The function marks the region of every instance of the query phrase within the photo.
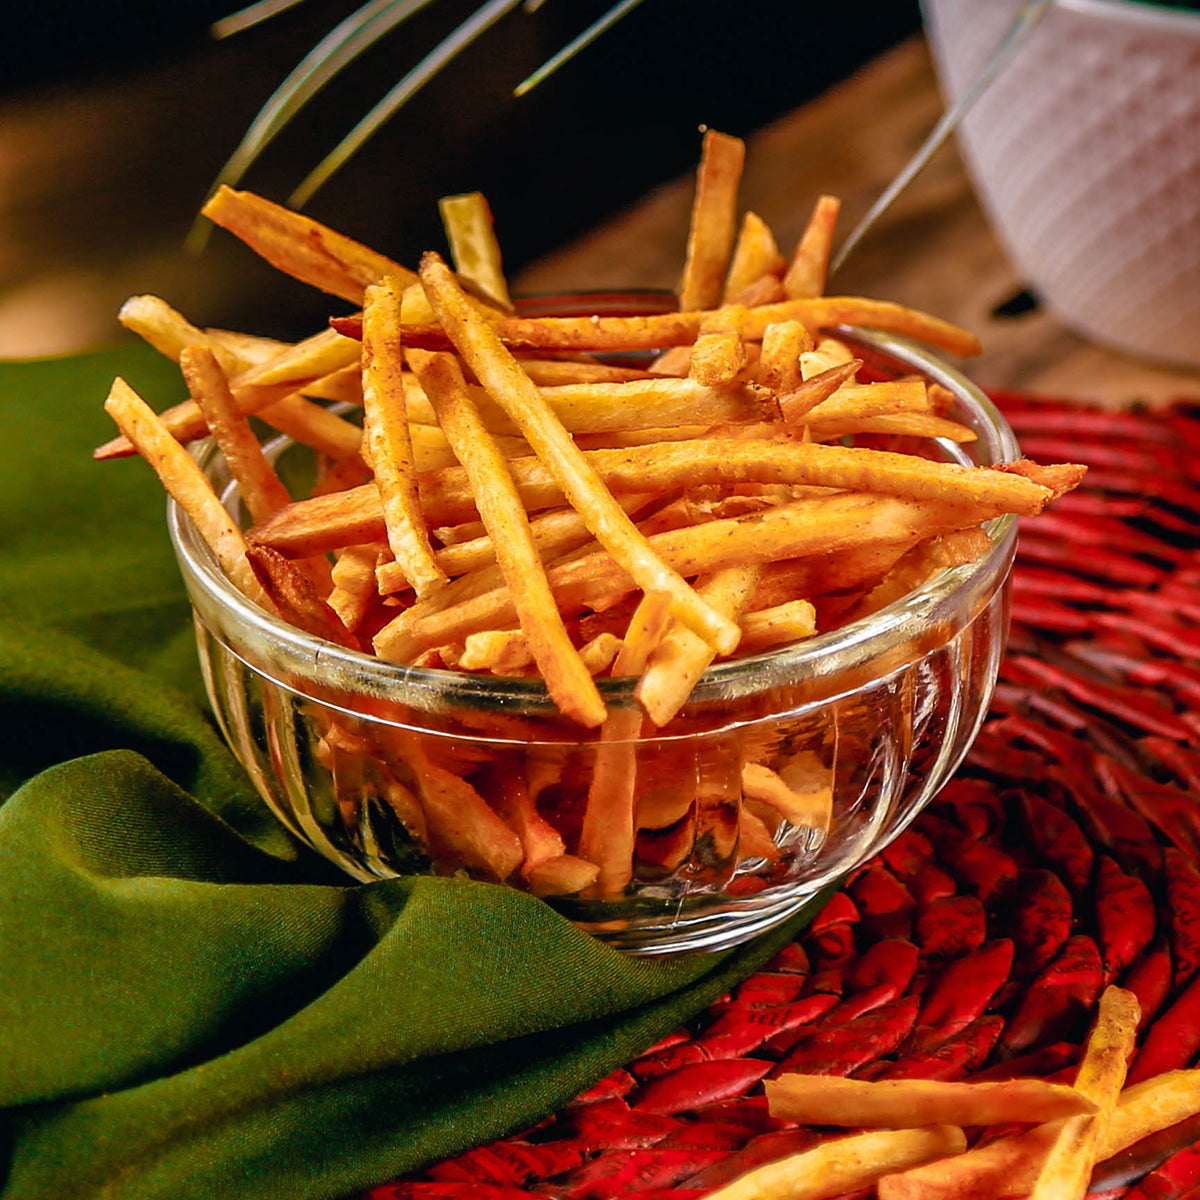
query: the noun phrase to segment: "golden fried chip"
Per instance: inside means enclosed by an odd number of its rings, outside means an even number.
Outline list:
[[[267,609],[272,607],[247,560],[245,541],[194,459],[170,434],[142,398],[119,376],[114,381],[104,407],[123,433],[158,475],[164,487],[191,520],[216,557],[223,571],[241,592]]]
[[[416,276],[390,259],[313,220],[252,193],[222,186],[201,209],[204,216],[231,232],[277,269],[317,288],[360,305],[366,287],[390,275],[410,284]]]
[[[1074,1087],[1097,1106],[1095,1114],[1069,1118],[1061,1128],[1031,1191],[1032,1200],[1082,1200],[1088,1189],[1088,1184],[1111,1114],[1118,1102],[1129,1060],[1133,1053],[1140,1016],[1140,1007],[1133,993],[1110,985],[1100,997],[1096,1021],[1087,1041]]]
[[[550,590],[527,517],[507,467],[471,401],[456,361],[447,355],[412,352],[410,359],[437,411],[440,423],[469,477],[483,523],[487,529],[515,611],[550,694],[563,712],[589,727],[603,723],[606,709],[593,680],[570,640],[557,605]],[[377,639],[376,650],[385,653]]]
[[[765,279],[777,281],[785,268],[786,264],[778,249],[773,233],[765,221],[754,212],[747,211],[743,216],[721,298],[723,304],[747,302],[742,296]]]
[[[811,787],[809,772],[805,770],[803,777],[791,780],[761,763],[747,763],[743,766],[741,778],[744,796],[770,806],[792,825],[828,832],[832,822],[832,778],[826,771],[824,780],[815,787]],[[804,791],[792,785],[797,783]]]
[[[840,211],[840,200],[835,196],[823,195],[818,198],[809,222],[783,278],[784,290],[789,298],[809,298],[819,296],[823,293],[837,219]]]
[[[189,392],[201,410],[211,433],[220,448],[232,477],[237,481],[241,497],[255,522],[264,522],[291,503],[291,498],[262,451],[262,447],[236,403],[215,352],[206,345],[194,345],[183,348],[179,360]]]
[[[668,722],[686,702],[696,683],[715,656],[714,648],[686,628],[675,623],[652,651],[635,691],[636,698],[652,721],[660,727]],[[697,584],[698,593],[725,615],[736,621],[740,618],[758,583],[761,572],[759,565],[727,567]]]
[[[637,766],[635,742],[643,720],[641,709],[631,707],[612,710],[601,728],[583,818],[578,854],[599,868],[593,890],[602,895],[618,894],[632,877],[635,830],[634,813]],[[611,669],[615,677],[640,675],[651,652],[658,643],[669,619],[669,598],[662,593],[647,593],[639,604]]]
[[[448,576],[435,560],[417,488],[416,471],[402,380],[403,364],[400,337],[400,298],[392,280],[385,280],[366,289],[364,311],[363,369],[364,443],[380,498],[388,540],[396,562],[420,597],[448,581]]]
[[[1031,1078],[979,1083],[909,1079],[872,1081],[816,1075],[785,1074],[764,1084],[771,1115],[802,1124],[886,1128],[895,1129],[947,1123],[951,1119],[964,1127],[1009,1123],[1037,1123],[1096,1112],[1097,1104],[1072,1087]]]
[[[707,1200],[824,1200],[870,1187],[881,1177],[936,1159],[959,1153],[967,1146],[962,1131],[956,1126],[937,1125],[918,1129],[870,1132],[825,1142],[811,1150],[759,1167],[731,1183],[708,1194]]]
[[[310,579],[298,565],[270,548],[250,542],[246,550],[247,559],[258,580],[274,602],[275,606],[286,621],[309,634],[354,650],[362,649],[358,639],[351,633],[333,608],[317,594]]]
[[[504,309],[511,309],[511,302],[502,267],[500,248],[495,236],[491,211],[482,193],[471,193],[442,197],[439,201],[439,208],[456,270],[461,277]]]
[[[709,130],[704,135],[688,239],[686,263],[679,288],[680,310],[685,311],[711,308],[719,303],[737,229],[737,199],[745,153],[744,143],[740,139]]]

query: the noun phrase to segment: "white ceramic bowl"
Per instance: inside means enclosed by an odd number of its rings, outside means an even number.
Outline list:
[[[958,137],[980,201],[1016,265],[1047,306],[1068,325],[1096,341],[1146,358],[1200,366],[1200,13],[1129,0],[1057,0],[965,120]],[[963,92],[1015,17],[1022,0],[922,0],[928,37],[943,90],[951,103]]]

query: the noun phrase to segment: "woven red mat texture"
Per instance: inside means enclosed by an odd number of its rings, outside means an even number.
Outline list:
[[[998,397],[1029,456],[1042,461],[1083,461],[1091,467],[1084,486],[1022,524],[1010,641],[990,715],[963,768],[913,826],[852,877],[811,927],[773,961],[705,1012],[530,1132],[485,1146],[369,1193],[369,1200],[509,1200],[530,1195],[568,1200],[700,1196],[759,1164],[811,1146],[838,1131],[803,1128],[769,1117],[760,1081],[786,1070],[883,1079],[996,1079],[1023,1074],[1070,1080],[1101,989],[1113,981],[1137,993],[1144,1016],[1129,1082],[1195,1062],[1200,1045],[1200,404],[1180,404],[1167,411],[1116,413],[1007,395]],[[1200,1121],[1194,1119],[1138,1144],[1096,1169],[1091,1194],[1140,1200],[1200,1197]]]

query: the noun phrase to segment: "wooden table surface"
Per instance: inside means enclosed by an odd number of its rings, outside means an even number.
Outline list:
[[[967,374],[982,386],[1092,400],[1108,404],[1161,403],[1182,395],[1200,396],[1200,371],[1165,367],[1136,360],[1087,341],[1041,310],[1009,318],[993,314],[1025,287],[984,219],[954,144],[944,147],[847,261],[829,290],[894,300],[935,313],[978,333],[984,353],[962,364]],[[841,230],[848,233],[934,125],[943,109],[924,42],[916,38],[895,48],[842,84],[749,138],[741,202],[769,222],[785,254],[791,252],[819,192],[830,192],[842,198]],[[677,282],[694,182],[686,177],[660,189],[582,240],[534,265],[515,280],[516,291],[543,292],[580,285],[670,287]]]
[[[138,198],[137,180],[161,167],[151,148],[170,138],[172,109],[154,99],[167,88],[165,67],[106,88],[50,90],[43,98],[0,106],[0,308],[0,358],[82,350],[116,334],[114,313],[125,296],[142,290],[161,293],[203,324],[206,300],[222,289],[261,307],[262,298],[244,273],[245,253],[188,262],[179,253],[179,229]],[[955,148],[946,146],[856,251],[833,282],[832,290],[895,300],[939,314],[978,333],[985,350],[964,368],[983,385],[1124,404],[1200,394],[1200,373],[1141,363],[1088,342],[1042,311],[998,318],[993,311],[1022,290],[1022,283],[986,224]],[[827,93],[750,136],[741,203],[770,222],[785,253],[790,253],[819,192],[842,197],[842,231],[847,233],[921,141],[941,113],[941,102],[923,40],[903,43]],[[513,282],[518,293],[587,287],[674,287],[681,267],[693,182],[689,175],[660,188],[578,241],[521,272]],[[203,87],[203,57],[190,75],[170,86],[186,95]],[[206,166],[199,164],[192,182],[199,189]]]

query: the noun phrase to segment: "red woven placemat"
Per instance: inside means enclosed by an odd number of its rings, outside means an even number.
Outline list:
[[[760,1080],[784,1069],[879,1078],[969,1078],[1070,1073],[1102,987],[1114,981],[1138,994],[1145,1017],[1129,1081],[1192,1063],[1200,1049],[1200,617],[1200,405],[1179,404],[1166,411],[1116,413],[1007,395],[998,397],[1030,458],[1089,463],[1086,485],[1022,526],[1010,643],[990,715],[963,769],[906,833],[859,871],[800,939],[703,1014],[531,1131],[481,1148],[369,1193],[370,1200],[500,1200],[531,1195],[569,1200],[698,1196],[751,1168],[833,1135],[769,1118]],[[1200,1122],[1192,1120],[1096,1169],[1093,1192],[1144,1200],[1200,1195]]]

